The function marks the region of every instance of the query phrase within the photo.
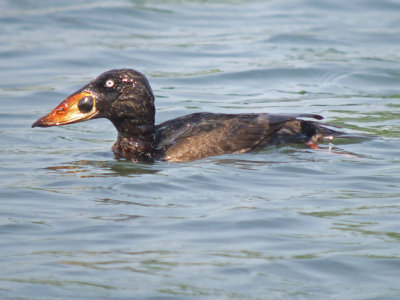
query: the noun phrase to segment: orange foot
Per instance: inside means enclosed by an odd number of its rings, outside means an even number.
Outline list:
[[[306,142],[306,146],[307,145],[312,149],[321,149],[317,144],[311,141],[307,141],[309,142]]]

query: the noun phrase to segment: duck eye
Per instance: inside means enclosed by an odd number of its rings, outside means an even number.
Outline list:
[[[94,101],[93,97],[89,96],[88,96],[81,99],[78,104],[78,108],[81,113],[87,113],[91,111],[93,109]]]
[[[110,88],[114,86],[115,84],[113,80],[111,79],[110,79],[106,81],[105,86]]]

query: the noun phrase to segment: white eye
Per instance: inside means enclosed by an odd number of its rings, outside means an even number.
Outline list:
[[[115,84],[113,80],[111,79],[110,79],[106,81],[105,85],[106,87],[110,87],[110,88],[114,86]]]

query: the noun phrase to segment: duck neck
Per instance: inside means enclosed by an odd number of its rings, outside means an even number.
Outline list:
[[[118,131],[118,137],[116,142],[113,146],[112,149],[116,157],[128,159],[134,162],[145,161],[153,161],[157,150],[153,147],[155,132],[154,125],[147,122],[141,122],[137,120],[128,119],[130,120],[112,120],[112,122]]]

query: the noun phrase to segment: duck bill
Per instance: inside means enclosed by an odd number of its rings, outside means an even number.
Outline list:
[[[80,92],[75,94],[74,94],[67,98],[62,102],[47,115],[42,117],[32,124],[32,128],[35,127],[44,127],[57,126],[75,123],[89,120],[94,118],[98,115],[98,111],[96,107],[96,102],[95,97],[92,93],[86,92]]]

